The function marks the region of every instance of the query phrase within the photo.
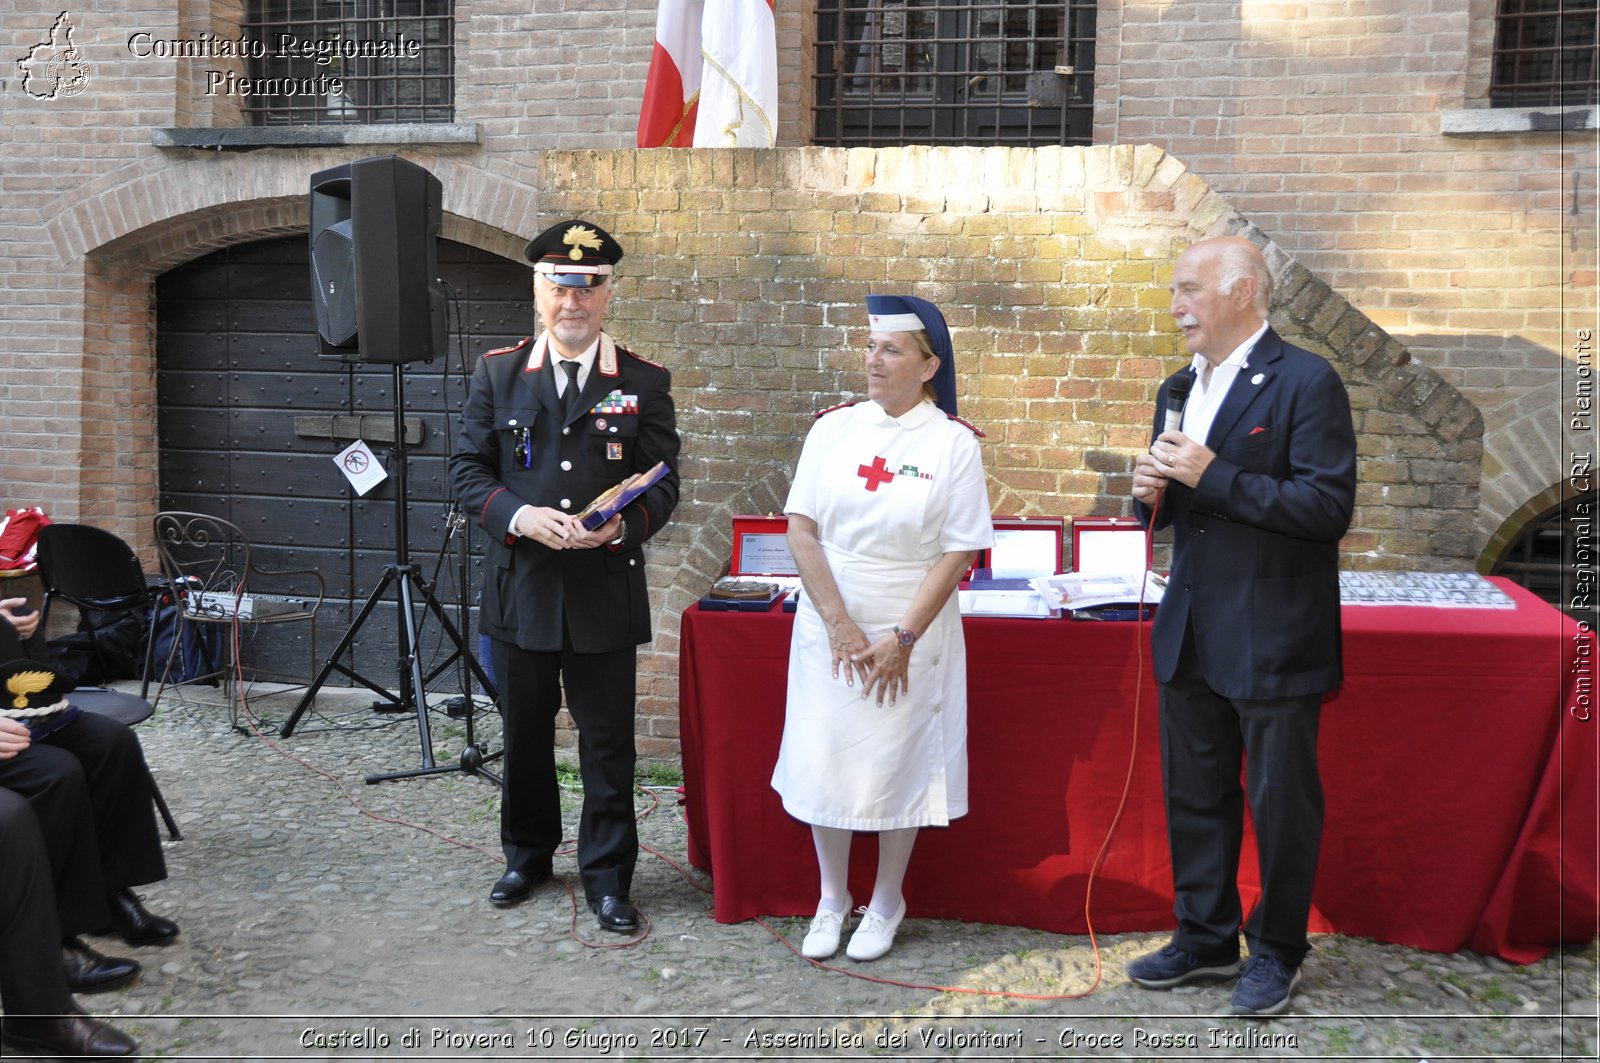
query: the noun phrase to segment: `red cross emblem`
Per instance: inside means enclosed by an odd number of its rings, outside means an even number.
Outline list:
[[[891,481],[895,474],[887,470],[884,457],[878,456],[871,465],[862,465],[858,467],[858,475],[866,480],[865,488],[870,492],[875,492],[880,484]]]

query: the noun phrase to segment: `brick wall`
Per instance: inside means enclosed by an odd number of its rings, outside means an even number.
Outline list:
[[[1491,0],[1305,0],[1240,4],[1235,0],[1101,0],[1096,91],[1096,142],[1154,143],[1179,157],[1282,246],[1474,401],[1484,413],[1487,457],[1474,535],[1487,563],[1509,535],[1508,519],[1562,478],[1571,444],[1563,435],[1561,372],[1575,332],[1596,322],[1596,134],[1527,133],[1468,137],[1440,135],[1441,111],[1486,106],[1496,4]]]
[[[1280,282],[1273,320],[1288,337],[1332,357],[1350,386],[1361,446],[1359,507],[1345,550],[1355,566],[1429,569],[1471,565],[1482,421],[1468,401],[1240,215],[1178,160],[1155,148],[814,150],[753,152],[554,152],[546,159],[542,214],[594,216],[629,248],[610,322],[617,337],[672,369],[683,439],[683,497],[673,523],[655,539],[651,560],[662,634],[642,665],[641,717],[650,737],[675,739],[677,617],[727,565],[733,514],[779,511],[812,411],[863,393],[859,356],[867,292],[910,292],[936,301],[952,325],[964,414],[988,433],[983,446],[994,509],[1007,515],[1125,513],[1132,457],[1147,444],[1152,398],[1162,377],[1188,362],[1168,319],[1166,285],[1174,252],[1201,236],[1242,232],[1265,245]]]

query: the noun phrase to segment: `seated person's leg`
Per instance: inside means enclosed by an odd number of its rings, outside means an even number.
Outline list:
[[[50,857],[35,816],[24,798],[0,789],[0,850],[6,857],[0,864],[0,1006],[10,1015],[48,1016],[40,1018],[0,1018],[0,1041],[13,1052],[44,1056],[128,1056],[137,1052],[137,1043],[112,1027],[80,1012],[69,994],[66,980],[54,963],[61,935],[54,907]]]
[[[52,877],[56,886],[56,912],[63,931],[68,936],[97,931],[110,923],[109,886],[103,874],[88,785],[82,764],[68,751],[38,742],[12,757],[0,761],[0,786],[26,799],[34,812],[49,855]],[[0,725],[13,725],[13,721],[0,721]]]
[[[179,931],[175,923],[147,912],[129,888],[160,881],[167,876],[151,788],[150,777],[139,741],[130,728],[112,719],[92,713],[83,713],[73,722],[48,736],[39,746],[65,750],[78,760],[88,781],[88,791],[110,911],[109,924],[131,945],[167,944]]]

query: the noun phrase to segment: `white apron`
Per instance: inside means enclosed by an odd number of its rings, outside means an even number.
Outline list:
[[[785,730],[772,782],[790,815],[812,825],[868,831],[944,825],[968,812],[965,648],[957,599],[954,593],[918,641],[909,661],[909,689],[892,705],[861,697],[862,683],[831,678],[831,654],[825,624],[802,591],[796,614],[789,665]],[[803,456],[794,491],[806,500],[791,511],[822,510],[818,536],[849,615],[874,642],[901,620],[919,585],[945,549],[984,546],[993,541],[982,474],[970,430],[947,422],[931,408],[908,420],[915,430],[898,429],[871,410],[841,411],[852,420],[831,428],[837,437],[820,442],[814,471]],[[890,469],[915,465],[927,475],[881,485],[882,494],[864,491],[858,468],[886,455]],[[953,519],[944,511],[953,491],[959,503],[960,543],[950,548],[927,537]],[[813,471],[822,483],[814,495],[808,490]],[[858,543],[876,556],[850,548]]]

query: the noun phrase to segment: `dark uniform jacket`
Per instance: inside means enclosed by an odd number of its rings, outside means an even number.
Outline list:
[[[1329,691],[1342,682],[1338,544],[1352,520],[1356,474],[1356,444],[1347,392],[1333,367],[1323,358],[1285,342],[1269,327],[1248,355],[1248,364],[1234,380],[1204,443],[1216,456],[1193,489],[1171,480],[1157,522],[1174,528],[1173,567],[1152,630],[1155,678],[1166,683],[1175,673],[1186,627],[1192,627],[1201,671],[1208,685],[1224,698],[1275,699]],[[1160,434],[1168,387],[1163,385],[1157,403],[1156,434]],[[1141,504],[1135,507],[1148,524],[1149,510]]]
[[[599,653],[649,641],[651,627],[642,544],[665,524],[677,503],[679,447],[668,369],[632,355],[604,334],[572,423],[564,423],[555,384],[555,356],[545,356],[546,336],[485,354],[475,371],[461,418],[458,446],[450,461],[453,486],[469,517],[475,515],[488,535],[480,625],[484,634],[534,652],[561,651],[565,624],[576,652]],[[663,461],[669,474],[621,511],[627,534],[621,547],[556,551],[510,532],[514,515],[525,503],[576,514],[604,490]]]

